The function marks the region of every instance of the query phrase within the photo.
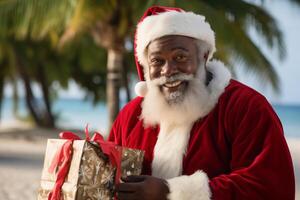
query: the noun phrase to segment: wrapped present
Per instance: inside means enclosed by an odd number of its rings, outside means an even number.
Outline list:
[[[110,200],[114,198],[114,188],[115,184],[119,183],[121,177],[125,177],[129,175],[141,175],[144,152],[140,150],[121,147],[109,142],[104,141],[102,136],[98,133],[95,133],[92,139],[89,138],[87,128],[86,130],[86,140],[82,140],[74,134],[69,132],[63,132],[60,136],[65,139],[48,139],[41,181],[41,185],[38,194],[38,200],[84,200],[88,199],[93,200]]]

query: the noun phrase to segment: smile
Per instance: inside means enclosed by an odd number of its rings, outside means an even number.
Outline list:
[[[184,82],[182,81],[178,81],[180,80],[172,82],[166,83],[162,86],[169,88],[173,88],[178,86]]]

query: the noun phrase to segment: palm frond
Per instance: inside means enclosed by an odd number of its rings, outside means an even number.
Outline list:
[[[232,60],[238,60],[243,63],[246,68],[256,73],[261,80],[268,80],[271,84],[275,91],[279,91],[279,80],[273,65],[269,61],[257,46],[253,42],[241,24],[237,21],[229,20],[227,14],[224,9],[217,9],[208,4],[201,1],[190,1],[194,3],[187,5],[183,4],[181,1],[177,1],[178,5],[183,7],[188,10],[191,10],[195,12],[200,13],[206,16],[207,20],[212,26],[216,34],[217,50],[220,51],[216,53],[217,57],[222,59],[228,64],[232,66],[237,63],[233,63]],[[235,67],[229,67],[233,69]]]
[[[279,92],[279,86],[280,84],[279,79],[274,67],[257,46],[249,37],[240,27],[240,26],[234,23],[227,23],[226,26],[228,32],[224,34],[225,33],[219,35],[218,39],[222,41],[231,55],[234,60],[242,62],[247,68],[247,69],[256,73],[262,81],[268,80],[271,84],[275,91]],[[235,64],[236,62],[230,63]]]
[[[45,0],[41,1],[37,0],[5,0],[0,2],[0,27],[2,35],[13,35],[20,39],[25,38],[29,36],[36,39],[39,39],[43,37],[50,31],[56,31],[61,32],[65,27],[66,23],[72,14],[74,8],[74,4],[78,0]]]
[[[241,27],[247,31],[249,28],[253,28],[264,42],[270,49],[275,48],[278,50],[278,54],[281,59],[285,58],[286,52],[285,44],[283,40],[282,33],[279,28],[277,22],[264,8],[254,4],[245,1],[239,0],[206,0],[205,3],[216,10],[224,11],[226,17],[229,21],[233,21],[238,22]]]

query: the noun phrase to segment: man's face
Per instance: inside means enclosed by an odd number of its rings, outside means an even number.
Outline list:
[[[198,50],[196,40],[192,38],[183,36],[171,35],[173,36],[167,36],[157,39],[153,41],[149,44],[147,54],[149,69],[150,80],[158,79],[164,77],[165,79],[162,84],[159,85],[160,90],[163,94],[167,100],[173,101],[178,101],[178,99],[183,98],[183,95],[187,88],[189,83],[188,78],[182,77],[185,75],[189,75],[194,77],[197,71],[199,65],[198,58]]]

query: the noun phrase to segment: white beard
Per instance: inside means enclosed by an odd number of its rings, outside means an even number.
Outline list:
[[[159,80],[147,81],[148,92],[144,98],[142,105],[142,111],[141,118],[143,119],[146,126],[157,125],[167,125],[173,127],[173,126],[184,125],[192,123],[199,119],[201,117],[206,115],[210,111],[211,107],[216,102],[211,101],[208,88],[205,84],[205,78],[206,80],[205,72],[203,64],[199,69],[194,79],[187,75],[187,78],[190,79],[187,87],[184,93],[180,92],[176,92],[170,95],[171,96],[167,100],[160,90],[156,82],[160,82]],[[173,99],[173,103],[169,103],[169,99]],[[175,98],[179,99],[177,102]]]
[[[205,84],[206,74],[203,66],[199,66],[199,70],[194,78],[190,80],[183,97],[177,102],[170,104],[166,99],[155,82],[147,80],[148,91],[142,103],[142,112],[140,117],[143,121],[145,126],[153,126],[158,125],[160,126],[160,130],[154,150],[154,158],[152,162],[152,175],[158,177],[166,179],[175,177],[181,175],[182,171],[182,164],[183,156],[185,155],[189,140],[191,130],[195,121],[196,121],[207,115],[217,103],[219,97],[229,82],[231,76],[228,70],[224,67],[223,63],[216,61],[207,63],[207,68],[213,74],[213,78],[207,87]]]

